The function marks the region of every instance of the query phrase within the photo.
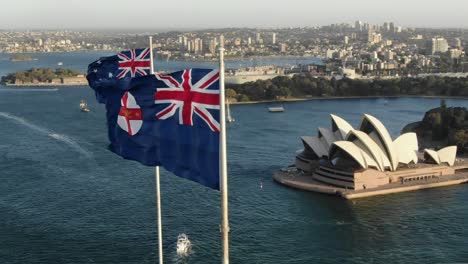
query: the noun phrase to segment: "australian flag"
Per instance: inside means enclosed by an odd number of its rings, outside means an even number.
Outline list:
[[[135,77],[150,75],[151,67],[150,48],[145,48],[143,49],[133,49],[120,52],[119,54],[107,57],[102,57],[88,66],[88,71],[87,78],[90,84],[92,83],[94,87],[109,88],[111,87],[125,90],[129,89],[130,81]],[[103,102],[102,98],[98,97],[98,102]]]
[[[149,166],[162,166],[176,175],[199,183],[214,189],[219,189],[219,71],[209,69],[189,69],[163,75],[150,75],[132,78],[126,90],[116,86],[100,86],[100,81],[96,84],[93,78],[88,78],[90,86],[96,91],[97,98],[106,105],[107,114],[108,134],[110,142],[110,150],[126,159],[134,160]]]

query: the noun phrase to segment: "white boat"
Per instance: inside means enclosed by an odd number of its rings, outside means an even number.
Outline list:
[[[88,107],[87,102],[85,100],[81,100],[80,103],[80,110],[83,112],[88,112],[91,110]]]
[[[285,111],[283,107],[281,106],[279,107],[270,107],[268,108],[269,112],[283,112]]]
[[[226,113],[227,117],[226,118],[227,122],[229,122],[230,123],[235,121],[235,120],[231,115],[229,100],[230,99],[226,99]]]
[[[179,234],[177,241],[177,254],[180,256],[186,256],[190,253],[191,249],[191,243],[186,234],[182,233],[183,234]]]

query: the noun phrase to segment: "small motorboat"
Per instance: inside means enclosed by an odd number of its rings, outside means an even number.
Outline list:
[[[183,234],[179,234],[177,241],[177,254],[180,256],[186,256],[190,253],[191,249],[191,243],[186,234],[182,233]]]
[[[80,110],[83,112],[88,112],[91,110],[88,107],[87,102],[85,100],[81,100],[80,103]]]
[[[285,111],[283,107],[281,106],[279,107],[270,107],[268,108],[269,112],[283,112]]]

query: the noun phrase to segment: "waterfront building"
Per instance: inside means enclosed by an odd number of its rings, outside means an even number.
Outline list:
[[[216,38],[212,38],[210,41],[209,48],[209,52],[213,55],[215,55],[216,51],[217,43]]]

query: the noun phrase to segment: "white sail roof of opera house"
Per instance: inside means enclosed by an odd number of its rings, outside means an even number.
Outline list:
[[[397,152],[398,160],[399,163],[408,164],[412,162],[415,164],[418,162],[418,158],[417,153],[419,148],[416,133],[410,132],[411,133],[406,133],[401,135],[393,142]]]
[[[332,124],[332,131],[335,135],[335,136],[341,140],[345,140],[347,135],[353,128],[349,123],[337,115],[331,114]]]
[[[334,142],[338,140],[331,130],[329,130],[325,128],[319,127],[318,130],[318,137],[319,139],[323,139],[327,147],[328,150],[333,143]]]
[[[318,136],[302,136],[301,138],[305,148],[309,151],[311,151],[319,158],[327,158],[330,160],[340,157],[340,153],[347,153],[346,158],[352,157],[362,168],[367,168],[372,167],[380,171],[395,171],[400,164],[418,163],[418,156],[417,154],[419,149],[417,137],[416,133],[406,133],[401,135],[393,141],[386,127],[376,118],[365,113],[362,118],[359,130],[355,130],[350,124],[340,117],[332,114],[331,119],[332,129],[318,128]],[[446,163],[453,167],[456,156],[456,146],[451,146],[438,151],[430,150],[425,150],[425,157],[437,164]]]
[[[302,136],[301,138],[303,142],[303,144],[311,149],[315,154],[318,158],[320,158],[324,156],[327,157],[328,155],[328,148],[322,140],[317,137],[306,136]]]
[[[392,140],[385,126],[376,118],[368,114],[364,114],[360,126],[360,130],[368,134],[379,146],[384,152],[387,156],[391,164],[391,170],[393,171],[397,169],[398,163],[398,159],[397,152],[395,148]]]
[[[430,159],[431,160],[437,164],[446,163],[450,165],[451,166],[453,166],[455,162],[457,149],[457,146],[449,146],[437,151],[436,151],[429,149],[425,149],[424,151],[424,155],[426,159]]]
[[[364,150],[352,142],[348,141],[338,141],[333,144],[330,150],[329,156],[333,163],[334,158],[340,156],[339,153],[340,150],[346,153],[351,157],[363,168],[373,167],[376,168],[377,164],[373,158]]]
[[[369,135],[361,131],[357,130],[351,130],[345,140],[350,141],[361,147],[362,149],[366,149],[370,156],[374,159],[378,166],[379,171],[383,171],[387,168],[390,169],[391,167],[390,162],[386,155],[373,139],[371,139]]]

